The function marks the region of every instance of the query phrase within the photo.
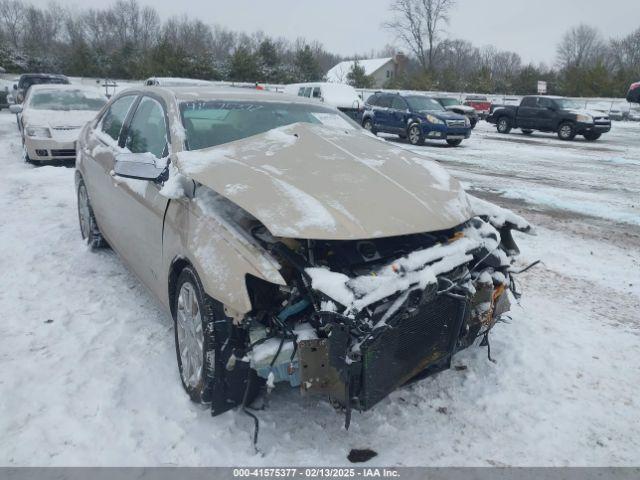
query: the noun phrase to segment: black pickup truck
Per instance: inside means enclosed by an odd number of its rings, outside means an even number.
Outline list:
[[[561,97],[539,96],[528,96],[523,98],[519,106],[507,106],[496,108],[486,120],[496,125],[499,133],[507,134],[514,128],[520,128],[524,134],[530,135],[534,130],[545,132],[555,132],[561,140],[573,140],[577,135],[581,135],[590,141],[595,141],[604,133],[609,132],[611,128],[610,118],[604,113],[593,111],[585,111],[583,103]]]

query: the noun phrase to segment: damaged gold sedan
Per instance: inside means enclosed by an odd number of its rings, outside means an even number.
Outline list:
[[[210,404],[214,415],[237,406],[248,406],[261,391],[283,381],[307,394],[324,394],[345,411],[348,425],[351,409],[367,410],[409,380],[448,368],[455,353],[486,336],[501,315],[509,310],[508,292],[514,288],[510,267],[518,251],[510,232],[532,229],[524,219],[506,210],[466,194],[459,183],[436,163],[372,136],[335,109],[283,95],[235,89],[181,87],[169,88],[152,87],[120,92],[83,131],[78,144],[76,179],[81,234],[94,249],[109,244],[169,311],[174,319],[177,361],[183,386],[194,401]]]

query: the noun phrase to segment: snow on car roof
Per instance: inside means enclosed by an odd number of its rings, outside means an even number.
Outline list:
[[[178,101],[201,100],[231,99],[240,100],[249,100],[297,103],[311,103],[316,104],[306,97],[296,97],[280,93],[254,89],[231,87],[219,87],[215,86],[209,87],[199,87],[194,90],[193,87],[183,86],[167,86],[165,87],[146,87],[143,89],[153,89],[156,91],[161,88],[173,94]]]
[[[73,84],[40,84],[30,87],[30,92],[34,93],[44,91],[81,91],[87,94],[92,94],[97,97],[105,97],[105,95],[100,88]]]

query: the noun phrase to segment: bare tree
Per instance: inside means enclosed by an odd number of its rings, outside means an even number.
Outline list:
[[[606,46],[598,30],[594,27],[582,24],[570,29],[564,36],[557,48],[557,60],[558,66],[562,69],[591,67],[595,63],[603,58],[606,50]]]
[[[2,30],[8,39],[14,49],[19,50],[21,46],[21,41],[25,18],[25,6],[21,0],[0,0],[0,30]]]
[[[408,47],[417,58],[425,72],[432,70],[443,24],[449,23],[449,13],[455,4],[455,0],[394,0],[389,9],[396,15],[393,20],[385,24],[385,27],[395,31],[398,36]]]

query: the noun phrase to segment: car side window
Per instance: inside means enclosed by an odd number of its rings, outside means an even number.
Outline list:
[[[550,99],[546,98],[539,98],[538,101],[538,107],[541,108],[548,108],[552,107],[552,103]]]
[[[304,96],[305,87],[304,89],[304,87],[300,87],[298,91],[298,96]]]
[[[167,146],[167,134],[165,116],[164,111],[160,103],[154,99],[149,97],[144,97],[139,104],[127,130],[125,145],[132,153],[142,153],[149,152],[158,158],[162,158],[165,154]]]
[[[390,108],[391,106],[391,97],[387,95],[379,97],[379,99],[377,103],[377,106],[384,108]]]
[[[311,97],[312,88],[311,87],[307,87],[304,92],[304,96],[308,98]]]
[[[315,98],[321,98],[321,91],[320,87],[315,87],[313,90],[312,97]]]
[[[100,130],[108,135],[117,142],[124,122],[131,106],[136,97],[133,95],[128,95],[113,102],[102,118],[100,128]]]
[[[372,106],[376,106],[378,101],[378,96],[374,94],[369,97],[366,102],[367,104]]]
[[[537,105],[536,97],[526,97],[522,100],[521,105],[523,107],[534,107],[534,109]]]
[[[391,108],[395,109],[396,110],[405,110],[408,108],[406,102],[403,98],[397,96],[392,99]]]

